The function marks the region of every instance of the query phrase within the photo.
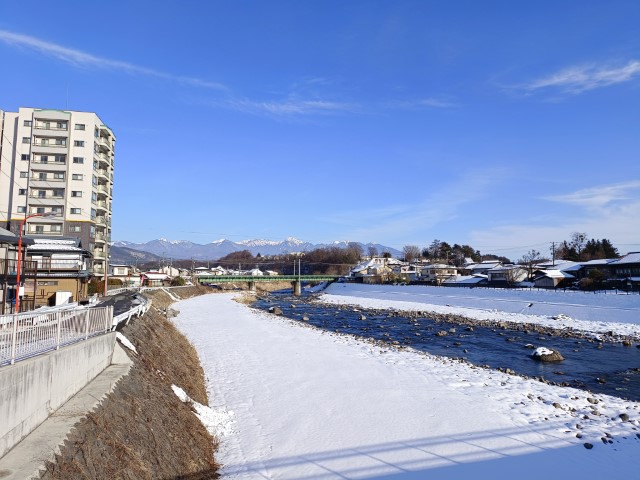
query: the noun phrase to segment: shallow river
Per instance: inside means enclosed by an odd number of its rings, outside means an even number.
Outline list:
[[[465,325],[424,318],[412,318],[378,312],[313,303],[309,297],[295,297],[285,294],[273,294],[257,300],[254,306],[265,310],[276,305],[282,310],[284,316],[331,331],[354,335],[406,346],[433,354],[464,359],[474,364],[512,370],[516,373],[574,387],[640,401],[640,348],[624,346],[620,343],[613,343],[525,331],[474,325],[471,330]],[[544,346],[561,352],[566,360],[556,363],[541,363],[531,359],[532,347]]]

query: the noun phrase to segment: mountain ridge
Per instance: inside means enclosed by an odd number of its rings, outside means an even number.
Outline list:
[[[254,255],[277,255],[309,251],[317,248],[336,247],[346,248],[350,243],[355,243],[361,247],[366,254],[370,247],[375,247],[379,253],[387,251],[394,257],[401,256],[401,251],[381,244],[339,241],[327,244],[320,243],[316,244],[288,236],[285,240],[279,241],[260,239],[244,240],[236,242],[226,239],[221,239],[205,244],[200,244],[186,240],[169,240],[165,238],[156,239],[141,243],[132,242],[124,240],[111,242],[112,255],[117,252],[119,261],[124,262],[127,255],[131,255],[131,250],[149,253],[161,258],[180,260],[192,259],[197,260],[216,260],[236,251],[248,250]]]

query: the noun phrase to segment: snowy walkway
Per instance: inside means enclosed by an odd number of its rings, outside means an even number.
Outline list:
[[[541,472],[556,478],[566,476],[633,478],[637,471],[636,459],[640,456],[640,442],[635,435],[640,415],[638,404],[596,394],[600,416],[595,416],[584,392],[559,388],[410,351],[386,351],[377,346],[302,326],[286,319],[255,311],[233,301],[230,294],[213,294],[179,302],[176,324],[191,340],[199,354],[208,379],[211,406],[221,412],[232,411],[233,424],[221,423],[222,445],[218,460],[223,463],[226,478],[275,479],[299,479],[368,478],[401,480],[431,478],[540,478]],[[600,438],[606,433],[612,434],[614,444],[604,445]],[[617,414],[627,412],[632,422],[621,422]],[[582,442],[592,442],[593,450],[587,450]],[[577,439],[576,432],[582,432],[585,438]]]

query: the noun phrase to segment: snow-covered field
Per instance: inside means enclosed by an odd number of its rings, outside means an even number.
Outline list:
[[[357,305],[366,308],[396,309],[406,311],[425,311],[446,314],[454,314],[477,320],[504,321],[539,324],[556,328],[569,328],[598,334],[611,331],[640,339],[640,294],[631,294],[568,292],[544,290],[520,290],[415,286],[396,286],[335,283],[330,285],[320,299],[326,303]]]
[[[213,294],[178,302],[176,324],[190,339],[199,353],[208,381],[210,404],[221,423],[214,429],[222,436],[219,457],[226,478],[259,479],[306,479],[359,478],[401,480],[416,479],[515,478],[519,479],[576,477],[581,478],[637,478],[637,460],[640,456],[640,403],[545,384],[409,350],[397,351],[305,326],[290,320],[254,310],[233,300],[233,294]]]

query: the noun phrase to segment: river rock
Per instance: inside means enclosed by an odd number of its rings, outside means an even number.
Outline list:
[[[366,320],[366,316],[362,314],[360,314],[359,317],[360,320]]]
[[[532,353],[532,359],[543,362],[554,362],[563,361],[564,359],[560,352],[544,347],[539,347]]]
[[[277,315],[282,315],[283,313],[283,312],[279,307],[273,306],[268,309],[269,313],[271,313]]]
[[[619,417],[621,420],[621,421],[625,422],[629,421],[629,415],[625,413],[621,413],[619,416]]]
[[[588,443],[584,443],[584,447],[587,449],[591,449],[593,448],[593,444],[586,442]]]

